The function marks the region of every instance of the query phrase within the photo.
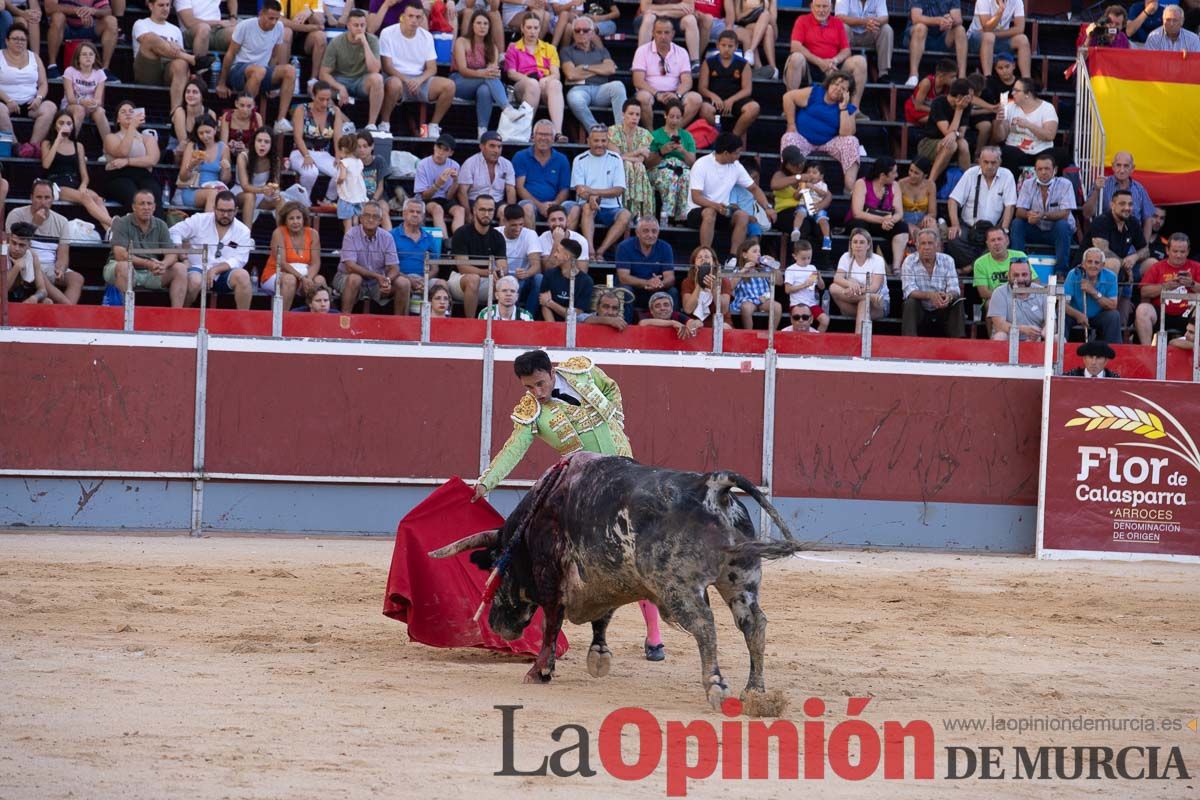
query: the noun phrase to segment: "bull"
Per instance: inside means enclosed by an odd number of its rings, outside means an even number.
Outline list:
[[[540,606],[544,611],[544,635],[541,650],[524,681],[546,683],[554,676],[555,644],[564,618],[575,624],[592,623],[593,636],[587,656],[587,671],[596,678],[610,673],[612,657],[605,634],[616,608],[645,598],[657,605],[666,620],[694,636],[701,658],[701,683],[709,702],[717,709],[730,692],[718,664],[716,631],[706,588],[715,586],[744,636],[751,660],[746,692],[764,692],[764,654],[767,619],[759,604],[762,558],[780,558],[802,550],[773,506],[747,478],[732,472],[693,473],[642,465],[630,459],[581,451],[564,458],[541,477],[500,529],[473,534],[428,554],[440,559],[471,549],[470,561],[499,578],[488,617],[490,627],[506,640],[518,639]],[[740,488],[763,508],[789,541],[757,541],[747,508],[730,491]]]

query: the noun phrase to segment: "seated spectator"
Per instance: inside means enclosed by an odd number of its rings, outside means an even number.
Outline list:
[[[675,281],[673,248],[659,237],[660,230],[657,220],[652,216],[639,217],[635,230],[635,236],[625,240],[616,249],[616,272],[618,285],[632,293],[633,301],[625,306],[625,321],[633,323],[635,310],[647,312],[650,296],[656,292],[665,291],[677,299],[679,291],[674,288]]]
[[[867,80],[867,64],[864,56],[852,55],[847,32],[841,20],[832,15],[832,0],[813,0],[810,13],[798,17],[791,32],[790,55],[785,65],[784,82],[787,90],[796,90],[811,82],[814,86],[820,83],[827,83],[827,78],[837,72],[845,74],[852,97],[848,95],[847,102],[855,106],[852,115],[859,113],[861,99]]]
[[[701,65],[699,79],[699,92],[707,101],[702,108],[701,115],[714,125],[723,120],[718,127],[723,130],[731,129],[734,134],[744,139],[748,130],[760,114],[760,106],[752,97],[753,89],[751,68],[747,61],[736,53],[738,42],[736,34],[731,31],[724,31],[718,39],[718,52],[708,57]]]
[[[1001,143],[1004,139],[998,136],[997,122],[1002,119],[1011,98],[1017,80],[1015,63],[1011,54],[997,54],[994,62],[992,75],[985,77],[982,90],[975,93],[972,103],[972,112],[968,123],[976,132],[976,159],[983,146]],[[978,73],[973,73],[967,80],[978,80]]]
[[[1002,148],[1002,161],[1005,167],[1015,174],[1022,167],[1034,165],[1038,156],[1046,152],[1057,160],[1054,144],[1058,129],[1058,115],[1051,104],[1038,98],[1036,85],[1028,78],[1017,79],[1003,116],[997,119],[995,136],[1004,141]]]
[[[203,117],[216,117],[216,112],[207,108],[204,101],[206,88],[203,82],[198,78],[192,77],[184,86],[182,103],[173,107],[171,114],[172,132],[167,143],[167,149],[173,153],[176,166],[182,157],[183,146],[192,139],[196,122]]]
[[[1102,216],[1108,213],[1112,200],[1118,191],[1124,190],[1130,192],[1132,199],[1132,214],[1142,225],[1144,238],[1148,240],[1152,237],[1151,222],[1155,213],[1155,206],[1143,184],[1132,177],[1135,168],[1134,159],[1131,153],[1121,151],[1114,154],[1111,166],[1111,173],[1108,177],[1100,176],[1095,185],[1091,187],[1082,208],[1084,218],[1090,220],[1097,216]]]
[[[334,18],[329,12],[329,4],[318,0],[289,0],[281,20],[285,28],[284,45],[288,53],[293,53],[293,40],[297,37],[303,37],[303,53],[310,58],[311,72],[306,85],[311,94],[311,86],[319,80],[319,71],[328,40],[325,31],[327,23],[333,28],[345,28],[349,17],[349,12],[353,7],[352,3],[345,3],[340,18]]]
[[[935,229],[925,228],[918,232],[916,238],[917,252],[904,259],[901,271],[904,302],[902,321],[902,331],[905,336],[930,335],[931,330],[937,331],[936,335],[952,338],[963,338],[965,334],[962,297],[954,261],[951,257],[939,251],[940,237]]]
[[[386,182],[391,173],[391,168],[388,160],[375,152],[375,138],[373,134],[364,130],[355,134],[357,140],[356,155],[364,163],[363,178],[368,197],[382,203],[386,211],[387,202],[384,198],[386,187]],[[391,230],[389,215],[385,213],[384,220],[385,229]]]
[[[777,214],[776,226],[782,231],[790,230],[791,242],[801,241],[806,221],[816,226],[822,238],[821,250],[826,251],[832,250],[832,243],[828,211],[832,203],[832,195],[823,179],[820,164],[814,161],[806,162],[799,148],[792,146],[783,147],[780,157],[780,168],[772,177],[770,186],[774,196],[774,208]]]
[[[98,129],[101,139],[111,131],[104,104],[107,76],[106,72],[97,66],[98,53],[94,45],[89,42],[82,42],[77,47],[70,66],[63,72],[63,107],[71,114],[76,132],[80,129],[85,117],[89,117]]]
[[[758,237],[749,237],[742,242],[730,263],[737,271],[734,280],[734,292],[731,304],[731,312],[740,315],[742,328],[749,330],[754,328],[753,316],[755,312],[764,310],[768,312],[768,327],[777,328],[782,314],[782,305],[774,299],[776,286],[782,283],[782,275],[779,271],[776,263],[763,258]],[[757,273],[770,272],[770,277]]]
[[[347,31],[328,42],[319,74],[321,81],[330,86],[338,94],[337,106],[343,107],[349,104],[351,97],[368,100],[366,131],[376,131],[382,110],[384,123],[388,120],[399,96],[396,85],[385,87],[380,56],[380,42],[375,35],[366,32],[366,13],[356,7],[350,13]]]
[[[464,161],[457,177],[457,202],[465,208],[470,207],[478,197],[486,195],[492,199],[497,207],[516,202],[515,171],[511,162],[501,155],[502,144],[500,135],[494,131],[488,131],[480,138],[480,151]]]
[[[51,304],[55,301],[50,297],[47,285],[47,278],[37,254],[31,246],[36,230],[32,224],[27,222],[20,222],[10,227],[7,235],[8,258],[7,270],[3,273],[4,283],[0,290],[14,300],[30,304]]]
[[[455,85],[450,79],[437,76],[437,55],[432,34],[421,25],[424,16],[422,8],[409,6],[404,9],[398,25],[385,28],[379,38],[383,72],[387,77],[379,131],[390,133],[390,119],[397,97],[402,102],[420,102],[434,105],[426,130],[426,138],[438,139],[441,132],[440,124],[453,102],[455,94]]]
[[[236,161],[237,157],[251,146],[255,132],[263,126],[261,117],[256,108],[256,102],[250,94],[243,92],[237,96],[233,108],[227,110],[220,116],[219,140],[229,147],[231,160]],[[287,131],[291,132],[290,122]]]
[[[261,128],[254,135],[251,148],[243,151],[237,155],[234,171],[237,182],[234,191],[242,211],[242,221],[248,228],[252,227],[259,209],[272,211],[279,207],[281,200],[279,188],[280,158],[275,151],[275,138],[269,129]]]
[[[175,246],[204,247],[207,252],[206,260],[198,254],[189,256],[186,304],[191,305],[199,296],[201,291],[212,291],[218,294],[233,294],[238,310],[249,309],[253,291],[252,283],[246,266],[254,246],[254,241],[248,228],[236,219],[236,200],[231,191],[222,191],[216,198],[213,211],[193,214],[170,228],[170,235]]]
[[[1135,322],[1139,343],[1144,345],[1151,344],[1158,325],[1160,313],[1165,314],[1165,328],[1171,332],[1183,332],[1188,321],[1186,316],[1191,310],[1187,301],[1172,301],[1164,303],[1161,298],[1163,292],[1183,289],[1190,293],[1196,292],[1200,274],[1200,263],[1189,259],[1190,241],[1187,234],[1177,232],[1170,236],[1167,259],[1156,263],[1144,272],[1141,281],[1141,301],[1136,310]]]
[[[525,215],[522,209],[516,205],[505,206],[503,214],[504,222],[501,229],[505,242],[507,273],[519,281],[519,298],[523,308],[528,309],[531,315],[538,313],[541,284],[543,279],[541,262],[542,254],[540,241],[534,229],[525,227]]]
[[[666,327],[675,329],[678,340],[693,338],[702,325],[699,320],[687,316],[675,310],[674,298],[668,293],[663,291],[657,291],[650,297],[648,316],[643,317],[637,324],[641,326],[652,327]]]
[[[108,0],[45,0],[45,12],[49,17],[49,27],[47,41],[50,62],[47,66],[47,77],[55,79],[62,76],[58,65],[64,39],[100,42],[102,54],[100,68],[106,72],[111,69],[111,61],[118,37],[118,21]]]
[[[909,50],[909,72],[905,87],[917,87],[921,60],[927,48],[937,51],[955,52],[956,72],[949,77],[965,77],[967,72],[967,35],[963,25],[962,11],[959,0],[910,0],[908,25],[902,42]],[[940,73],[942,64],[937,66]]]
[[[789,146],[796,146],[805,158],[814,151],[826,153],[836,159],[842,167],[845,186],[852,186],[857,178],[860,145],[856,135],[855,106],[849,102],[851,77],[846,72],[830,72],[822,84],[787,92],[783,98],[783,113],[786,129],[780,144],[781,150]]]
[[[112,226],[113,220],[106,209],[104,199],[89,187],[89,175],[83,146],[77,142],[75,124],[70,111],[62,110],[55,117],[53,123],[54,139],[43,141],[41,148],[41,161],[46,177],[54,185],[54,197],[59,200],[82,205],[90,216],[107,232]]]
[[[1062,373],[1066,376],[1093,378],[1119,378],[1118,374],[1114,371],[1107,369],[1107,365],[1110,360],[1116,357],[1116,353],[1106,342],[1098,341],[1091,341],[1081,344],[1077,349],[1077,355],[1083,359],[1084,365]]]
[[[759,66],[754,71],[755,76],[770,80],[777,80],[781,76],[777,67],[776,47],[778,32],[778,9],[776,0],[726,0],[732,7],[733,31],[737,36],[744,53],[753,58]],[[714,35],[719,35],[714,26]],[[761,47],[762,57],[758,56]]]
[[[617,22],[620,18],[620,10],[614,0],[589,0],[585,5],[579,17],[589,19],[594,23],[596,36],[606,38],[612,36],[617,32]]]
[[[1105,252],[1105,268],[1117,274],[1120,286],[1118,311],[1123,327],[1128,321],[1132,308],[1132,286],[1143,281],[1143,276],[1155,263],[1150,257],[1140,221],[1133,214],[1133,194],[1126,190],[1119,189],[1113,194],[1108,213],[1093,219],[1089,227],[1091,245]]]
[[[1162,22],[1161,27],[1153,30],[1145,40],[1145,49],[1153,51],[1188,52],[1200,52],[1200,36],[1193,32],[1183,28],[1184,13],[1179,5],[1170,5],[1163,8],[1161,16]],[[1152,5],[1158,6],[1158,0],[1151,0]],[[1144,25],[1137,30],[1140,35],[1144,30]],[[1129,24],[1135,24],[1132,19]],[[1133,7],[1130,12],[1132,17]]]
[[[835,9],[835,14],[843,23],[847,30],[850,45],[854,48],[875,49],[877,53],[877,81],[883,83],[888,82],[894,44],[894,32],[889,23],[889,14],[886,0],[838,0]]]
[[[221,9],[221,0],[175,0],[176,15],[185,35],[184,44],[195,54],[208,54],[213,51],[226,51],[232,39],[232,35],[238,21],[237,10],[237,0],[226,0],[228,16],[223,15]]]
[[[40,0],[6,0],[0,8],[0,42],[6,42],[8,31],[16,24],[24,25],[28,32],[28,45],[30,52],[41,53],[40,42],[42,13]],[[122,4],[125,0],[119,0]]]
[[[645,162],[658,198],[659,215],[664,225],[672,221],[681,223],[685,220],[690,192],[690,170],[696,159],[696,145],[692,134],[682,127],[683,107],[678,101],[668,101],[664,106],[664,125],[651,133],[650,154]]]
[[[1109,5],[1099,20],[1083,27],[1075,45],[1086,53],[1091,48],[1104,47],[1122,49],[1129,49],[1131,45],[1125,31],[1128,22],[1125,10],[1121,5]]]
[[[1195,341],[1196,327],[1195,323],[1188,323],[1184,335],[1170,340],[1167,345],[1190,351],[1194,349],[1195,345]]]
[[[731,230],[731,249],[737,250],[746,236],[750,216],[746,211],[731,205],[730,198],[735,185],[748,190],[773,222],[775,213],[766,197],[739,160],[743,147],[742,140],[731,133],[721,133],[714,144],[714,152],[695,160],[690,175],[690,193],[687,216],[687,225],[700,231],[699,241],[702,246],[712,246],[715,229]]]
[[[786,332],[812,334],[819,334],[823,332],[821,329],[812,327],[814,311],[820,310],[818,306],[816,308],[801,304],[793,307],[790,313],[791,324],[783,328],[781,332]]]
[[[697,319],[706,327],[714,327],[713,319],[719,305],[723,315],[723,326],[732,327],[730,308],[733,291],[733,283],[727,278],[719,278],[719,290],[714,297],[714,286],[717,286],[720,269],[718,258],[714,248],[706,246],[700,246],[694,249],[689,260],[689,271],[680,288],[682,310]]]
[[[653,120],[653,105],[657,103],[661,105],[673,98],[683,103],[683,125],[688,125],[697,117],[702,105],[702,99],[699,93],[692,90],[693,81],[687,52],[673,43],[674,25],[670,19],[660,17],[654,25],[653,40],[637,47],[632,64],[632,84],[636,92],[636,99],[642,107],[642,119]]]
[[[1013,245],[1017,250],[1024,250],[1027,242],[1046,245],[1051,244],[1055,247],[1056,271],[1062,277],[1070,267],[1070,251],[1075,233],[1074,211],[1076,207],[1074,188],[1066,178],[1057,177],[1053,156],[1047,153],[1037,156],[1035,164],[1035,178],[1024,182],[1019,193],[1011,229]]]
[[[905,103],[904,109],[905,119],[909,124],[916,126],[926,126],[933,100],[938,97],[947,94],[957,75],[956,66],[953,61],[943,59],[936,63],[935,72],[918,81],[913,82],[914,90]]]
[[[1011,265],[1014,260],[1027,259],[1025,252],[1009,248],[1010,240],[1004,230],[998,226],[993,226],[987,230],[985,235],[986,251],[973,262],[972,269],[973,283],[982,300],[988,301],[997,287],[1007,282]]]
[[[586,244],[573,238],[561,238],[553,243],[544,261],[546,267],[539,297],[542,319],[549,322],[566,321],[572,298],[577,321],[584,321],[589,316],[594,288],[594,280],[581,269],[579,259]],[[574,295],[571,294],[571,279],[574,275]]]
[[[533,127],[532,145],[514,155],[512,163],[516,177],[515,190],[525,217],[525,226],[532,231],[536,221],[546,219],[550,206],[561,206],[568,211],[568,227],[577,227],[579,215],[576,202],[568,200],[571,188],[570,178],[571,166],[566,157],[552,147],[555,138],[553,126],[549,120],[541,119]]]
[[[330,312],[331,308],[331,292],[328,286],[321,285],[315,288],[307,297],[307,311],[311,313],[326,314]]]
[[[820,294],[825,288],[824,280],[815,266],[811,264],[813,249],[811,243],[802,239],[794,241],[792,248],[794,262],[784,272],[784,289],[788,293],[793,325],[797,323],[796,313],[801,310],[809,312],[802,320],[808,325],[815,321],[819,324],[817,332],[823,332],[828,329],[829,320],[828,315],[824,313],[820,300]]]
[[[230,86],[236,91],[243,91],[253,99],[277,89],[279,93],[278,114],[273,128],[274,134],[283,135],[292,133],[292,125],[286,118],[297,79],[296,69],[289,63],[290,52],[285,42],[285,27],[280,20],[281,6],[278,0],[261,0],[258,17],[241,20],[234,29],[225,59],[226,66],[220,73],[216,89],[218,96],[224,99],[230,96]]]
[[[539,243],[542,254],[543,273],[551,268],[559,266],[558,259],[561,253],[556,254],[556,245],[563,241],[572,241],[579,245],[579,253],[573,257],[580,272],[586,273],[588,269],[590,254],[586,238],[579,233],[569,229],[567,212],[562,205],[550,205],[547,214],[548,229],[539,236]]]
[[[1165,6],[1158,0],[1138,0],[1129,6],[1128,17],[1124,31],[1131,42],[1136,45],[1146,45],[1152,32],[1160,29],[1164,26],[1169,6]],[[1183,14],[1181,8],[1178,19],[1181,27],[1183,22]],[[1159,49],[1148,47],[1146,49]]]
[[[587,151],[576,156],[572,162],[571,183],[575,188],[577,201],[581,204],[581,230],[588,244],[588,250],[598,260],[604,260],[606,252],[625,234],[632,214],[621,205],[625,189],[625,171],[621,157],[608,148],[608,130],[601,124],[589,131]],[[597,224],[607,226],[608,230],[599,248],[595,247],[595,228]]]
[[[492,227],[497,205],[490,195],[481,194],[471,204],[471,219],[455,232],[450,245],[457,263],[449,281],[449,288],[454,299],[463,302],[466,318],[475,319],[480,302],[490,298],[491,276],[507,274],[507,251],[504,235]]]
[[[686,53],[690,59],[688,71],[692,71],[698,66],[702,50],[700,45],[708,43],[700,40],[700,23],[694,0],[681,0],[677,2],[666,2],[662,0],[640,0],[635,23],[638,32],[637,41],[639,50],[649,42],[651,38],[659,38],[654,28],[660,20],[671,25],[670,41],[674,39],[676,22],[683,33],[686,46]]]
[[[333,149],[334,140],[341,135],[347,121],[340,108],[333,104],[333,87],[320,80],[311,89],[311,102],[297,106],[293,111],[293,148],[289,157],[289,167],[298,174],[299,182],[309,195],[310,200],[314,201],[313,192],[318,177],[323,174],[331,179],[325,197],[336,196],[335,178],[337,170]]]
[[[522,34],[524,20],[534,16],[538,21],[540,30],[549,34],[552,29],[552,24],[547,0],[515,0],[511,3],[507,0],[501,0],[500,11],[504,27],[508,33],[518,36]]]
[[[260,287],[265,293],[274,294],[278,282],[285,312],[292,308],[297,292],[311,300],[314,291],[326,287],[326,281],[320,274],[320,256],[321,244],[318,230],[312,226],[309,211],[301,202],[289,201],[280,208],[276,215],[277,226],[271,238],[267,263],[260,277]]]
[[[411,297],[421,297],[425,290],[425,284],[428,279],[437,275],[437,264],[427,264],[427,256],[435,259],[439,257],[438,246],[432,235],[422,227],[426,212],[425,203],[414,196],[405,201],[402,212],[402,224],[391,230],[397,253],[400,275],[398,280],[396,301],[400,314],[408,314]]]
[[[919,156],[931,162],[930,180],[935,182],[953,159],[957,158],[957,165],[964,171],[970,167],[971,159],[968,137],[970,110],[973,98],[971,86],[966,79],[954,79],[946,95],[934,98],[930,113],[927,117],[923,136],[918,143],[917,150]]]
[[[566,102],[584,130],[589,130],[598,123],[590,108],[593,104],[606,104],[611,107],[614,121],[621,117],[621,111],[627,99],[627,91],[624,81],[615,78],[616,64],[598,36],[596,23],[588,16],[580,15],[573,22],[573,42],[560,50],[560,64],[564,83],[567,87]]]
[[[204,209],[211,212],[218,193],[228,190],[232,177],[229,149],[217,138],[217,122],[211,117],[204,117],[197,121],[191,140],[185,144],[176,185],[175,204],[190,208]]]
[[[164,253],[156,257],[145,255],[130,255],[130,249],[169,249],[174,247],[166,223],[154,216],[156,200],[149,191],[141,191],[134,201],[134,212],[114,219],[111,254],[103,269],[103,276],[106,284],[124,294],[127,289],[132,267],[136,289],[169,290],[171,308],[183,307],[187,285],[185,262],[179,261],[177,255]],[[16,240],[10,237],[10,257],[14,257]],[[32,228],[26,223],[19,223],[13,234],[24,228]],[[14,264],[18,264],[21,257],[15,256]]]
[[[510,45],[505,54],[505,69],[507,77],[516,85],[527,103],[535,109],[541,104],[546,105],[554,130],[554,138],[556,143],[567,143],[568,139],[562,131],[564,107],[564,100],[558,52],[552,45],[540,39],[542,24],[536,15],[528,14],[521,25],[522,38]]]
[[[1150,235],[1147,240],[1150,256],[1156,260],[1162,260],[1166,259],[1169,237],[1162,232],[1165,222],[1166,213],[1164,208],[1155,208],[1150,227]]]
[[[451,78],[454,82],[456,98],[476,101],[477,136],[481,136],[489,129],[493,108],[504,106],[507,102],[506,91],[501,79],[503,73],[499,51],[491,34],[491,17],[487,11],[478,8],[471,13],[469,33],[456,39],[453,46]]]
[[[452,314],[452,298],[448,287],[442,281],[432,281],[429,296],[431,318],[436,319],[450,318]]]
[[[0,133],[14,134],[12,119],[25,116],[34,122],[30,141],[13,153],[22,157],[34,158],[40,151],[40,146],[47,136],[57,107],[54,103],[46,99],[48,84],[45,69],[38,55],[28,49],[29,34],[22,25],[14,24],[8,31],[5,50],[0,51]]]
[[[851,196],[851,207],[847,222],[853,226],[865,229],[875,239],[891,242],[891,274],[899,274],[909,237],[907,227],[903,223],[903,205],[897,188],[898,168],[891,156],[883,156],[873,161],[864,177],[854,183]]]
[[[382,30],[399,23],[403,13],[406,9],[411,7],[417,9],[424,17],[426,3],[421,0],[370,0],[368,6],[367,29],[370,33],[377,34]]]
[[[625,330],[629,324],[626,320],[619,295],[612,289],[602,289],[597,297],[595,312],[580,321],[586,324],[603,325],[611,327],[620,332]]]
[[[157,136],[150,132],[144,132],[139,129],[145,123],[144,110],[135,110],[133,101],[125,100],[118,105],[116,111],[117,129],[104,138],[105,172],[105,188],[108,199],[118,202],[125,209],[131,208],[134,195],[140,190],[151,191],[157,199],[162,196],[163,188],[153,173],[153,169],[159,162],[160,153]],[[163,215],[163,209],[158,208],[159,215]]]
[[[30,223],[34,228],[36,237],[31,244],[43,274],[45,297],[56,304],[78,304],[85,280],[80,273],[70,269],[69,223],[66,218],[52,210],[53,196],[51,183],[43,179],[36,179],[33,183],[30,195],[31,205],[13,209],[5,219],[6,231],[11,232],[15,226],[21,223]],[[36,286],[36,276],[32,283]]]
[[[455,137],[443,133],[434,144],[432,155],[424,158],[418,163],[414,183],[414,192],[426,203],[426,210],[434,226],[442,228],[445,239],[449,241],[451,234],[464,224],[465,208],[451,199],[458,196],[458,177],[460,170],[458,162],[451,158],[456,147]],[[450,221],[447,226],[447,217]]]
[[[206,70],[215,58],[205,50],[197,50],[199,57],[185,49],[184,36],[180,28],[167,20],[172,6],[171,0],[147,0],[150,16],[139,19],[134,23],[131,34],[134,55],[133,74],[136,83],[160,86],[169,85],[169,106],[174,110],[184,103],[184,87],[189,81],[192,72]]]
[[[961,273],[969,272],[976,258],[986,249],[987,230],[996,225],[1008,231],[1015,211],[1016,187],[1012,172],[1000,166],[1000,148],[990,146],[982,149],[977,165],[966,170],[952,191],[948,203],[949,237],[944,249],[955,259]]]
[[[1031,51],[1029,39],[1025,34],[1025,8],[1022,0],[976,0],[972,20],[967,35],[969,52],[978,53],[982,72],[985,77],[991,74],[994,54],[1015,53],[1020,74],[1025,77],[1031,77]]]
[[[391,304],[394,315],[408,314],[408,305],[398,300],[403,279],[400,274],[395,241],[391,234],[381,228],[383,213],[381,203],[369,201],[363,204],[358,224],[353,226],[344,236],[338,270],[333,280],[333,287],[341,296],[341,309],[343,314],[352,314],[355,304],[369,297],[379,305]]]
[[[910,238],[915,236],[916,232],[924,227],[937,227],[937,186],[929,176],[933,168],[929,160],[920,156],[910,163],[906,177],[896,181],[900,191],[904,214],[903,218],[909,229]]]
[[[1065,317],[1064,337],[1069,339],[1072,329],[1077,326],[1083,328],[1085,341],[1090,340],[1090,331],[1095,331],[1100,341],[1112,344],[1122,343],[1120,318],[1118,314],[1118,287],[1115,273],[1104,268],[1104,252],[1092,246],[1083,253],[1081,265],[1072,269],[1067,275],[1064,283]]]
[[[698,42],[699,46],[696,57],[697,61],[702,61],[704,53],[708,48],[710,42],[717,41],[721,33],[727,30],[733,33],[734,26],[733,22],[734,0],[694,0],[694,14],[698,28]]]
[[[637,100],[626,100],[622,115],[618,122],[609,128],[609,148],[621,157],[625,171],[625,191],[622,197],[622,204],[636,217],[655,214],[655,195],[645,164],[650,155],[651,133],[640,125],[642,110]]]
[[[497,279],[495,304],[487,306],[478,313],[478,318],[502,321],[533,321],[533,316],[528,310],[517,305],[519,289],[517,279],[511,275],[506,275]]]
[[[856,228],[851,231],[848,251],[841,256],[836,269],[833,282],[829,288],[830,296],[842,314],[855,316],[855,333],[861,333],[862,323],[868,313],[873,321],[888,315],[890,299],[885,278],[886,266],[883,258],[873,252],[873,244],[870,234],[861,228]]]
[[[1032,280],[1031,269],[1027,258],[1020,257],[1012,260],[1007,281],[995,289],[988,304],[988,319],[994,340],[1008,340],[1010,335],[1010,328],[1016,327],[1020,341],[1041,341],[1044,335],[1045,317],[1045,298],[1041,295],[1020,295],[1015,291],[1022,288],[1041,288],[1040,284]]]

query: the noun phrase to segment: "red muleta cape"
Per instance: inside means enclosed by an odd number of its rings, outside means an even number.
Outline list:
[[[501,652],[536,656],[542,647],[543,615],[540,608],[520,639],[508,642],[492,631],[487,623],[487,608],[477,623],[472,619],[483,595],[487,574],[469,561],[469,550],[447,559],[431,559],[427,553],[470,534],[503,526],[504,518],[484,500],[471,504],[472,488],[455,476],[437,489],[399,522],[384,602],[383,615],[406,623],[410,640],[436,647],[479,647]],[[560,632],[556,646],[556,655],[561,656],[569,649],[566,637]]]

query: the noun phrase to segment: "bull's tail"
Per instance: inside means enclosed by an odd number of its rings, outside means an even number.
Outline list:
[[[736,487],[747,494],[757,502],[781,531],[785,539],[793,543],[797,541],[777,510],[756,486],[748,479],[739,473],[728,471],[710,472],[710,493],[714,491],[718,494],[727,494],[730,488]],[[802,545],[795,549],[803,549]]]

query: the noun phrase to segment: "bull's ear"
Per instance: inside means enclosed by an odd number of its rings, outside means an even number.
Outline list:
[[[490,548],[474,550],[469,556],[469,560],[483,571],[488,572],[493,571],[497,556],[496,551]]]
[[[470,535],[443,547],[428,553],[431,558],[444,558],[455,555],[465,550],[494,546],[499,541],[499,529],[494,529]]]

